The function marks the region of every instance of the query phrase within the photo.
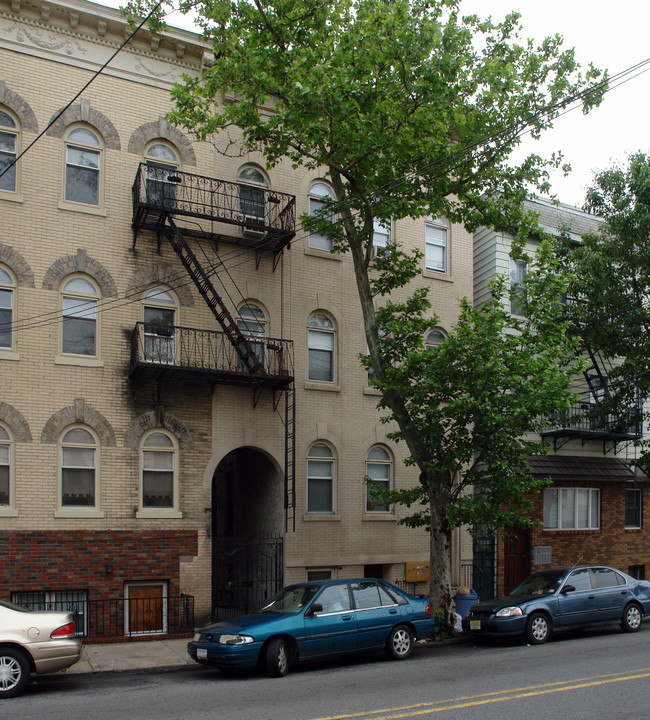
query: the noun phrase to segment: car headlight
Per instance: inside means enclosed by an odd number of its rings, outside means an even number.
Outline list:
[[[507,607],[503,608],[496,612],[496,617],[509,617],[522,616],[523,612],[521,608],[517,606],[512,607]]]
[[[219,643],[225,645],[242,645],[252,643],[254,642],[254,638],[250,636],[243,635],[237,634],[224,634],[219,637]]]

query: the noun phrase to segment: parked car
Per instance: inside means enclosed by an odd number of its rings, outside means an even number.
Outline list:
[[[351,579],[331,581],[307,582],[286,587],[257,612],[200,629],[188,645],[188,654],[198,662],[225,670],[258,666],[264,667],[272,677],[286,676],[291,665],[300,661],[339,656],[360,651],[384,649],[392,659],[405,659],[411,654],[415,639],[427,637],[433,633],[435,626],[426,597],[408,595],[385,581],[371,579]]]
[[[523,635],[530,644],[545,643],[553,631],[574,629],[589,626],[619,623],[624,631],[633,632],[640,630],[643,617],[650,611],[650,582],[636,579],[616,569],[605,566],[581,566],[541,571],[530,576],[511,591],[509,595],[472,605],[462,623],[463,630],[477,637]]]
[[[23,691],[29,682],[31,675],[50,673],[67,668],[79,660],[81,653],[81,641],[74,637],[73,613],[56,611],[33,611],[0,599],[0,698],[13,697]]]

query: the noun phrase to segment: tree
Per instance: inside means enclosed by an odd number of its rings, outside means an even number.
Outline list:
[[[586,349],[600,353],[610,364],[605,408],[613,417],[620,418],[630,426],[649,416],[641,411],[650,394],[650,158],[641,152],[630,157],[627,167],[617,165],[596,175],[593,186],[587,192],[585,209],[604,220],[599,231],[583,236],[580,245],[567,240],[563,250],[566,264],[574,272],[569,294],[576,300],[571,306],[571,317]],[[648,440],[637,442],[641,449],[639,463],[647,469],[650,458]]]
[[[378,263],[373,263],[373,222],[428,215],[443,216],[472,230],[481,225],[511,230],[523,239],[536,227],[536,218],[522,209],[527,186],[548,190],[548,168],[562,164],[560,154],[547,161],[533,154],[517,165],[508,162],[524,131],[538,136],[566,106],[579,99],[586,111],[600,102],[607,82],[593,66],[582,75],[571,50],[563,50],[560,36],[548,37],[538,46],[518,40],[518,14],[510,14],[499,24],[473,16],[460,18],[458,0],[209,0],[198,3],[182,0],[182,8],[196,7],[207,38],[214,46],[214,65],[199,79],[188,78],[172,92],[176,105],[170,119],[205,140],[239,127],[245,149],[262,149],[269,167],[288,157],[296,167],[318,168],[334,188],[337,200],[326,200],[318,217],[302,217],[303,227],[317,230],[331,239],[335,250],[352,256],[372,369],[387,417],[396,423],[395,439],[405,442],[421,482],[414,494],[428,505],[431,542],[431,603],[448,613],[450,604],[449,533],[455,524],[480,518],[493,523],[502,521],[502,504],[517,505],[524,487],[533,487],[524,460],[525,445],[517,444],[517,473],[504,470],[507,440],[535,425],[531,418],[566,399],[562,381],[554,388],[548,359],[555,357],[555,367],[565,355],[564,340],[549,328],[545,309],[552,297],[539,286],[539,296],[529,301],[540,310],[540,322],[516,328],[525,335],[511,337],[511,321],[497,309],[505,288],[501,286],[487,314],[475,312],[465,301],[456,333],[437,353],[426,353],[422,341],[423,329],[432,323],[429,299],[419,290],[397,303],[419,271],[419,257],[392,243]],[[458,492],[470,442],[481,438],[485,471],[475,465],[472,478],[487,490],[479,499]],[[540,351],[540,368],[531,352],[516,360],[514,350],[535,326],[539,333],[533,345]],[[549,403],[523,384],[522,377],[536,371],[547,381]],[[154,3],[149,0],[137,0],[130,10],[142,17]],[[492,404],[481,386],[488,380],[504,405]],[[454,421],[429,406],[440,404],[454,408]],[[500,382],[485,375],[485,367],[504,370]],[[522,389],[528,407],[510,401]],[[448,393],[436,392],[429,377],[436,377]],[[498,367],[500,350],[513,361]],[[502,471],[509,481],[491,489]],[[473,345],[477,355],[467,354],[465,344]],[[483,413],[472,392],[485,402]],[[511,422],[509,434],[498,430]],[[463,392],[453,389],[462,379]],[[495,441],[490,455],[490,435]]]

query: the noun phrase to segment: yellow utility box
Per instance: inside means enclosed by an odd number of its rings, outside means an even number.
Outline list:
[[[405,580],[408,582],[423,582],[429,580],[430,570],[429,562],[405,562]]]

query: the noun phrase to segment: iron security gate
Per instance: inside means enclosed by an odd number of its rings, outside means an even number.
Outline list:
[[[483,531],[476,529],[474,533],[473,542],[473,589],[475,589],[482,601],[493,598],[496,593],[496,545],[494,533],[487,531]]]
[[[232,538],[216,538],[213,543],[212,592],[213,621],[222,620],[255,611],[283,587],[283,537],[277,536],[248,539]]]

